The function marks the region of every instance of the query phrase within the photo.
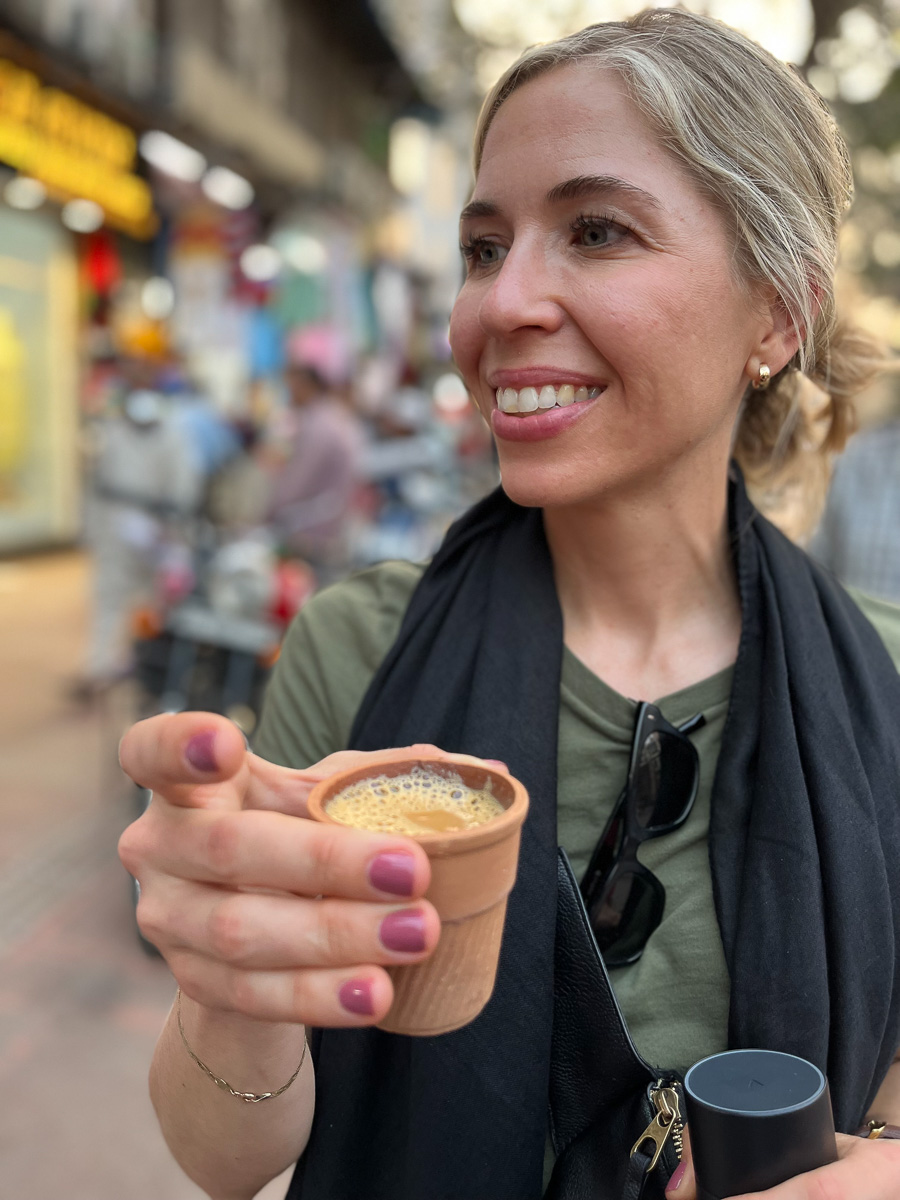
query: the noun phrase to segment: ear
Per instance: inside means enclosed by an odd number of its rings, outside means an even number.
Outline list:
[[[806,327],[795,322],[779,294],[769,287],[762,296],[763,314],[764,318],[761,336],[753,354],[749,357],[745,369],[751,381],[758,379],[760,366],[766,363],[772,377],[776,376],[794,357],[806,336]],[[812,319],[816,320],[821,306],[821,292],[819,287],[810,280],[810,290],[812,302]]]

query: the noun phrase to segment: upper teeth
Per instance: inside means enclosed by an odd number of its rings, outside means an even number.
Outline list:
[[[538,388],[530,386],[518,390],[511,388],[498,388],[496,392],[496,400],[499,410],[508,413],[529,413],[558,406],[562,407],[598,397],[603,389],[599,387],[588,388],[583,386],[576,388],[572,385],[566,384],[556,387],[548,384]]]

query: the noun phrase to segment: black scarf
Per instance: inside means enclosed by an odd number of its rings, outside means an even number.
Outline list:
[[[511,896],[496,990],[485,1011],[468,1028],[436,1038],[411,1039],[375,1031],[315,1031],[317,1097],[314,1130],[288,1195],[301,1200],[533,1200],[540,1196],[553,1018],[553,957],[556,908],[556,766],[562,622],[540,510],[518,508],[498,489],[454,524],[411,599],[399,636],[382,664],[357,714],[349,745],[365,750],[430,741],[444,749],[504,760],[530,791],[532,807],[524,829],[518,882]],[[754,510],[738,476],[730,489],[729,515],[744,621],[731,700],[713,792],[710,853],[716,909],[731,978],[730,1045],[785,1050],[809,1058],[829,1075],[838,1129],[857,1126],[900,1044],[900,678],[874,629],[843,590]]]

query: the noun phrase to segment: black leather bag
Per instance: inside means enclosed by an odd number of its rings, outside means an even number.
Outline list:
[[[652,1137],[641,1137],[655,1121],[654,1131],[662,1130],[654,1100],[660,1082],[675,1087],[682,1117],[684,1113],[680,1076],[676,1072],[655,1070],[640,1056],[630,1036],[592,932],[575,878],[564,850],[558,850],[558,898],[555,961],[554,1012],[550,1088],[551,1135],[558,1158],[544,1200],[664,1200],[666,1183],[678,1165],[679,1126],[670,1130],[655,1168],[648,1170],[657,1148]]]

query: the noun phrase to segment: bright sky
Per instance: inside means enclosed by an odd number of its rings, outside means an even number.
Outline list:
[[[535,42],[551,40],[591,23],[625,18],[646,6],[654,6],[652,0],[529,0],[453,0],[460,23],[474,35],[487,42],[517,50]],[[805,60],[812,37],[812,15],[808,0],[688,0],[687,8],[716,17],[748,34],[780,58],[794,62]]]

